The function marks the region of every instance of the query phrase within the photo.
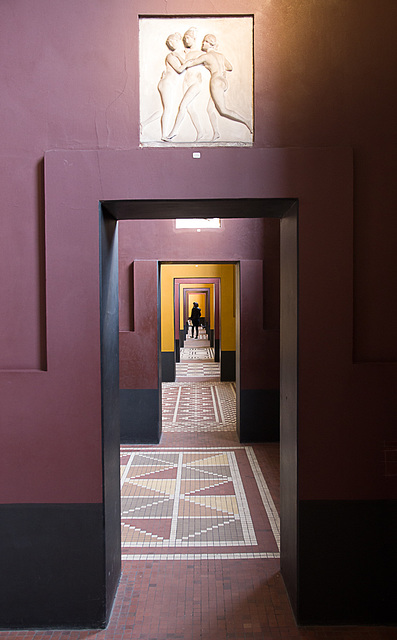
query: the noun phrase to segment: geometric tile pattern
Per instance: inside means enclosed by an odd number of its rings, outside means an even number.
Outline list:
[[[203,361],[207,361],[209,360],[214,361],[214,348],[206,348],[200,347],[198,348],[180,348],[180,358],[181,362],[186,361],[198,360]]]
[[[162,416],[164,432],[197,432],[236,431],[236,397],[235,384],[228,382],[217,382],[179,383],[162,383]]]
[[[175,379],[177,382],[196,381],[211,380],[216,381],[220,381],[220,363],[215,361],[215,353],[214,349],[204,344],[204,340],[201,340],[202,345],[200,347],[196,346],[185,347],[180,349],[180,362],[176,363]],[[194,342],[193,339],[188,342]]]
[[[181,448],[175,449],[121,446],[121,498],[123,559],[146,559],[155,553],[157,559],[183,558],[190,549],[196,557],[208,556],[209,551],[220,550],[215,555],[221,557],[236,557],[235,548],[240,547],[238,557],[252,557],[278,557],[277,530],[272,522],[276,512],[274,505],[270,510],[262,501],[262,520],[266,519],[267,526],[258,526],[258,531],[267,531],[258,542],[246,493],[240,471],[241,466],[246,477],[250,467],[250,478],[256,482],[256,495],[260,496],[258,482],[266,484],[252,469],[252,455],[255,459],[250,447],[209,448]],[[258,520],[258,509],[256,504],[255,511]]]
[[[205,361],[198,361],[192,360],[188,362],[187,361],[176,363],[176,381],[180,382],[189,381],[203,381],[207,380],[220,381],[220,363],[211,360]]]

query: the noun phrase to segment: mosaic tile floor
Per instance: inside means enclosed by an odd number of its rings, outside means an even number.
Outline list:
[[[279,558],[279,516],[252,447],[216,448],[179,448],[175,449],[133,448],[122,446],[121,451],[122,527],[123,560],[157,558],[167,559],[206,558]]]
[[[206,361],[210,360],[214,361],[214,349],[210,347],[209,348],[203,347],[196,348],[180,348],[180,358],[181,362],[185,361],[190,362],[193,360],[202,360]]]
[[[214,361],[214,349],[210,347],[208,342],[208,347],[184,347],[180,349],[180,362],[176,364],[176,382],[196,382],[208,380],[209,381],[220,381],[220,363]],[[194,340],[190,340],[184,343],[194,343]]]
[[[181,431],[185,433],[194,432],[204,432],[225,431],[236,432],[236,416],[235,412],[236,398],[235,384],[228,382],[224,383],[203,381],[193,383],[189,381],[177,383],[162,383],[162,409],[163,431],[165,433]],[[192,363],[191,368],[195,367]]]
[[[220,363],[216,363],[211,361],[195,361],[191,362],[184,362],[176,363],[176,382],[186,382],[190,381],[194,382],[203,380],[220,381]]]

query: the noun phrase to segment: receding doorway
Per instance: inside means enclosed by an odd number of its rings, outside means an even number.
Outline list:
[[[236,396],[239,391],[239,367],[235,364],[240,362],[239,295],[240,273],[239,262],[218,262],[213,260],[209,262],[162,262],[159,267],[160,279],[160,318],[161,334],[159,360],[162,404],[162,433],[185,433],[192,430],[190,422],[192,412],[195,430],[203,434],[213,432],[237,432],[238,421]],[[193,315],[198,315],[194,326],[192,319]],[[192,410],[192,400],[197,409]]]

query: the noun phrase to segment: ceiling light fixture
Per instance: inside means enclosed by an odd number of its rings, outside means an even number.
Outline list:
[[[188,219],[176,219],[176,229],[195,229],[198,231],[205,229],[212,228],[212,229],[221,227],[221,223],[220,218],[192,218]]]

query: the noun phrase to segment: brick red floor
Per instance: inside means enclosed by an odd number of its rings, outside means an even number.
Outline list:
[[[151,560],[123,561],[121,579],[110,622],[106,630],[0,632],[0,640],[236,640],[397,640],[397,627],[323,627],[297,628],[280,573],[278,559],[234,559],[230,560],[210,559],[191,560],[187,559]],[[166,447],[233,447],[239,445],[236,434],[230,431],[177,433],[164,433],[159,449]],[[254,451],[277,509],[279,505],[279,450],[276,444],[254,445]]]

